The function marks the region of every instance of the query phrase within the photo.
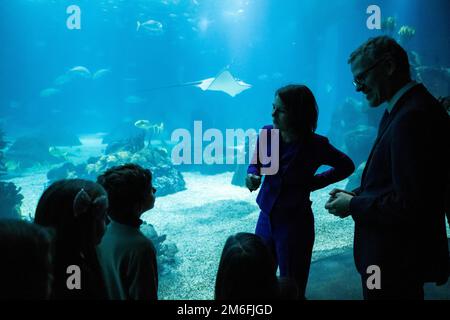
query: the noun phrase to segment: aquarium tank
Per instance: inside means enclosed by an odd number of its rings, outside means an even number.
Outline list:
[[[78,178],[94,180],[109,168],[127,163],[135,163],[151,170],[156,194],[155,207],[143,214],[141,230],[153,243],[157,252],[159,285],[158,298],[162,300],[214,300],[216,278],[223,247],[228,237],[239,232],[254,233],[260,212],[256,201],[259,190],[250,192],[246,185],[247,169],[254,153],[256,136],[264,126],[271,125],[276,90],[289,84],[304,84],[314,93],[318,108],[317,134],[327,137],[330,143],[352,159],[356,169],[350,176],[312,192],[309,197],[314,218],[315,237],[306,295],[308,299],[362,300],[360,279],[353,262],[354,220],[337,218],[324,208],[333,188],[352,190],[359,186],[361,175],[375,139],[384,108],[370,108],[363,94],[355,90],[349,59],[350,54],[369,38],[384,35],[394,38],[407,52],[413,79],[424,84],[435,98],[450,96],[450,31],[448,17],[450,6],[448,0],[329,0],[3,0],[0,4],[0,33],[2,41],[0,57],[0,216],[33,221],[38,201],[44,190],[56,180]],[[450,286],[425,286],[426,299],[450,299]],[[328,166],[320,166],[318,173],[328,170]]]

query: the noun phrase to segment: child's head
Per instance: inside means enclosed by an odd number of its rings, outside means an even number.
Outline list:
[[[138,219],[142,213],[154,207],[155,198],[154,194],[156,191],[152,184],[152,175],[150,171],[136,164],[126,164],[119,166],[113,167],[108,170],[97,178],[97,182],[103,186],[108,193],[109,203],[109,208],[108,212],[111,218],[119,222],[124,221],[128,221],[131,219]]]
[[[286,110],[287,127],[298,134],[303,138],[311,136],[315,131],[317,127],[318,115],[318,107],[314,95],[308,87],[304,85],[295,85],[291,84],[280,88],[275,92],[275,101],[279,101],[279,103],[283,105],[281,107]],[[275,119],[276,114],[273,114]]]
[[[43,226],[50,227],[55,230],[57,239],[64,239],[66,243],[71,243],[74,247],[91,246],[98,244],[103,236],[105,229],[105,218],[108,205],[108,201],[106,192],[100,184],[91,181],[80,179],[66,179],[64,180],[56,181],[47,188],[39,199],[34,219],[35,223]]]
[[[52,285],[52,262],[51,235],[45,228],[20,220],[0,219],[0,255],[2,258],[0,265],[0,300],[7,299],[47,299],[50,295],[50,289]]]
[[[272,255],[268,248],[259,236],[249,233],[238,233],[228,238],[223,249],[216,278],[215,291],[215,300],[240,299],[268,299],[276,297],[278,288],[276,273],[276,266]]]

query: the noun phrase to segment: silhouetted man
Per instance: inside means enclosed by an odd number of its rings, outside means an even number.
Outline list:
[[[423,286],[424,282],[446,283],[448,276],[448,248],[445,225],[445,192],[449,174],[450,129],[448,116],[438,102],[422,85],[411,80],[407,52],[391,38],[383,36],[370,39],[350,55],[349,60],[356,90],[364,93],[371,107],[377,107],[386,102],[386,110],[380,123],[378,133],[365,167],[359,188],[352,192],[336,189],[331,192],[331,196],[325,207],[331,213],[343,218],[351,215],[355,222],[354,255],[357,270],[361,274],[364,299],[424,299]],[[381,289],[366,285],[373,280],[370,265],[379,267]]]

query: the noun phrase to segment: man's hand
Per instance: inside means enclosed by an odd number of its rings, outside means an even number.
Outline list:
[[[325,203],[325,208],[332,214],[339,217],[344,218],[350,215],[350,202],[354,195],[354,193],[339,189],[333,189],[330,193],[330,197],[326,204]]]
[[[258,189],[261,183],[261,176],[256,175],[252,174],[248,174],[246,178],[246,185],[250,192],[254,191]]]
[[[335,197],[337,193],[341,192],[344,193],[354,196],[356,196],[356,194],[352,192],[341,189],[335,188],[329,193],[331,197]]]

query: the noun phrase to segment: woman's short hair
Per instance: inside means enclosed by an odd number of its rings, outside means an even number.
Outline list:
[[[292,84],[280,88],[276,91],[275,96],[278,96],[287,110],[290,127],[295,129],[296,132],[300,134],[300,138],[307,138],[311,137],[317,128],[318,116],[318,108],[316,100],[311,90],[306,85],[300,85]]]
[[[40,300],[49,298],[52,284],[52,235],[47,229],[22,220],[0,219],[0,255],[2,258],[0,265],[0,299],[36,299]]]
[[[97,182],[103,186],[108,193],[109,203],[109,215],[113,218],[118,218],[123,219],[122,215],[130,213],[130,209],[143,202],[148,195],[152,187],[152,176],[151,171],[136,164],[123,164],[125,165],[116,166],[109,169],[97,178]]]
[[[351,54],[348,60],[349,64],[353,63],[358,57],[363,57],[367,59],[372,63],[374,63],[385,57],[391,57],[395,63],[397,67],[400,74],[406,75],[410,78],[410,66],[408,56],[406,51],[392,38],[388,36],[380,36],[376,37],[370,38],[353,52]]]
[[[242,299],[272,299],[277,297],[278,293],[278,284],[276,274],[276,265],[273,257],[269,249],[260,237],[254,234],[248,233],[238,233],[228,238],[223,249],[216,278],[215,289],[215,300]]]

